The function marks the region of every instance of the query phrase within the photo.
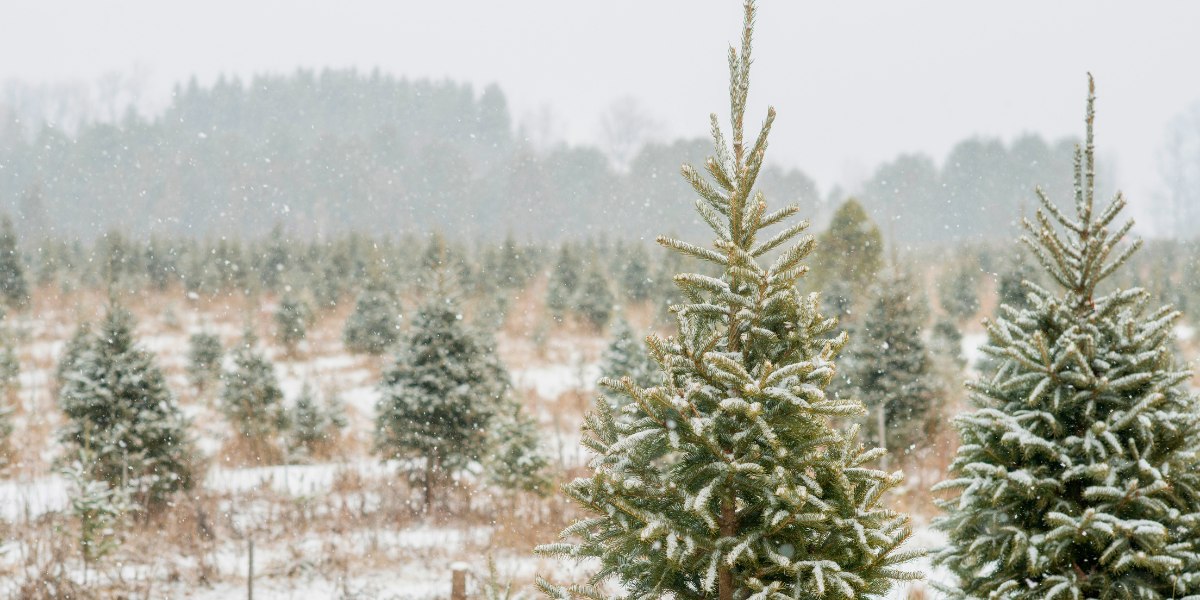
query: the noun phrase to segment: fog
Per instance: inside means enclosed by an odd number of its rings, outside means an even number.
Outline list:
[[[482,85],[496,81],[509,97],[515,118],[537,135],[586,144],[602,137],[601,116],[615,100],[631,96],[659,126],[651,132],[662,138],[703,135],[706,116],[724,102],[722,41],[739,9],[736,2],[686,1],[590,3],[518,0],[507,2],[241,2],[222,0],[193,5],[147,1],[83,3],[56,1],[7,4],[0,13],[9,30],[0,39],[0,79],[36,83],[93,81],[111,72],[136,73],[145,86],[139,103],[149,112],[165,105],[172,86],[194,75],[204,84],[223,74],[287,73],[298,67],[377,67],[396,76],[446,78]],[[1013,2],[984,6],[948,1],[903,3],[868,1],[848,3],[772,3],[757,32],[755,105],[769,101],[781,108],[771,160],[806,171],[824,191],[836,185],[852,191],[878,164],[902,152],[924,152],[941,161],[955,142],[976,134],[1010,139],[1029,131],[1052,139],[1077,132],[1084,72],[1094,72],[1100,87],[1102,156],[1113,166],[1117,184],[1141,202],[1132,207],[1149,232],[1149,202],[1162,188],[1157,161],[1170,119],[1200,98],[1200,78],[1189,76],[1200,53],[1200,6],[1186,2]]]

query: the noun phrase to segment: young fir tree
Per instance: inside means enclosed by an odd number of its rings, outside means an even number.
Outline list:
[[[865,296],[883,265],[883,240],[881,232],[858,201],[852,198],[847,200],[837,209],[827,230],[820,235],[817,243],[822,249],[821,255],[814,261],[812,279],[809,284],[813,290],[821,290],[827,308],[834,311],[838,317],[847,315],[858,300]]]
[[[563,531],[564,542],[539,547],[540,553],[595,560],[600,569],[587,586],[561,587],[539,579],[541,589],[554,598],[604,598],[598,583],[614,577],[622,598],[855,599],[887,593],[895,581],[916,577],[897,568],[915,555],[898,549],[909,536],[908,519],[881,505],[882,496],[902,478],[869,467],[885,451],[865,449],[857,440],[856,429],[838,430],[831,420],[863,414],[862,404],[826,396],[824,389],[834,373],[833,360],[847,338],[832,333],[837,323],[818,314],[816,295],[801,296],[795,285],[805,269],[800,263],[815,244],[809,235],[798,239],[807,222],[786,223],[799,209],[793,205],[769,213],[761,193],[752,192],[775,111],[770,110],[757,140],[747,144],[743,137],[754,5],[747,1],[741,52],[730,49],[732,149],[727,148],[715,114],[712,118],[716,155],[705,163],[713,184],[688,165],[682,173],[700,195],[696,208],[716,234],[715,250],[660,237],[661,244],[710,264],[720,271],[718,278],[686,273],[675,277],[689,300],[676,308],[680,335],[674,339],[651,338],[651,347],[664,371],[664,385],[644,390],[629,380],[601,380],[605,389],[628,396],[633,418],[616,420],[607,400],[600,399],[585,424],[585,443],[595,454],[592,475],[569,483],[564,491],[591,514]],[[769,267],[759,263],[762,256],[781,248]],[[787,223],[774,235],[764,234],[767,227]]]
[[[216,334],[204,330],[191,335],[189,339],[187,370],[189,378],[193,386],[201,393],[208,389],[209,385],[220,377],[224,352],[220,339]]]
[[[29,287],[25,276],[23,263],[16,236],[11,219],[6,214],[0,222],[0,298],[8,308],[22,308],[28,305],[30,298]]]
[[[564,243],[560,249],[557,259],[549,275],[547,291],[546,304],[551,313],[560,322],[567,311],[575,308],[574,304],[583,278],[583,265],[574,248],[568,243]]]
[[[603,354],[601,364],[601,377],[617,380],[628,376],[637,387],[650,387],[659,382],[661,378],[658,366],[650,356],[645,345],[640,338],[636,337],[628,322],[623,318],[619,318],[612,329],[612,341]]]
[[[271,362],[255,348],[257,340],[251,332],[247,330],[243,342],[233,353],[233,369],[222,374],[224,385],[221,394],[221,409],[239,437],[248,447],[252,455],[257,461],[277,459],[276,436],[286,429],[287,420],[283,405],[283,396]]]
[[[55,382],[59,391],[65,385],[68,377],[76,368],[83,353],[89,349],[92,339],[91,325],[87,322],[80,322],[72,336],[65,345],[55,369]]]
[[[187,435],[188,423],[180,411],[153,356],[138,346],[133,335],[134,322],[131,314],[121,307],[111,307],[97,332],[75,356],[70,367],[64,371],[64,379],[57,401],[68,419],[59,436],[73,454],[86,449],[92,457],[89,467],[90,477],[126,491],[139,506],[152,509],[167,501],[174,492],[190,488],[192,482],[191,463],[193,450]]]
[[[347,349],[352,352],[381,355],[399,339],[401,315],[400,306],[393,290],[378,276],[373,276],[358,297],[354,311],[347,320],[343,333],[343,340]]]
[[[930,353],[923,339],[923,325],[927,316],[919,290],[907,274],[900,272],[886,275],[872,287],[868,306],[848,353],[852,367],[847,376],[849,391],[864,403],[871,414],[867,427],[872,440],[894,453],[899,453],[921,438],[929,415],[940,395],[940,388]]]
[[[938,296],[941,307],[955,322],[961,323],[973,317],[979,311],[980,303],[978,288],[979,284],[979,273],[977,268],[963,262],[942,274],[938,281]]]
[[[527,491],[545,495],[550,489],[546,471],[550,463],[540,449],[538,425],[523,411],[521,405],[507,394],[500,403],[489,438],[491,452],[484,465],[487,478],[493,483],[505,489]]]
[[[20,363],[13,333],[7,328],[0,328],[0,402],[4,401],[10,394],[19,388]]]
[[[305,457],[319,457],[333,446],[342,431],[348,424],[340,401],[334,396],[324,406],[320,403],[311,385],[305,382],[300,393],[290,411],[289,424],[289,444],[293,452]]]
[[[308,325],[312,318],[312,313],[308,303],[289,291],[281,299],[274,316],[276,327],[276,338],[285,348],[289,356],[294,355],[297,345],[306,338]]]
[[[1004,307],[999,317],[988,324],[989,344],[983,349],[998,361],[994,374],[969,386],[977,410],[955,420],[963,441],[951,466],[951,478],[934,489],[959,491],[957,496],[939,503],[946,513],[935,522],[950,538],[935,560],[958,576],[956,585],[945,592],[955,598],[1049,599],[1200,598],[1200,415],[1195,397],[1183,387],[1191,375],[1172,360],[1171,334],[1179,314],[1167,307],[1147,312],[1147,294],[1141,289],[1111,289],[1102,295],[1097,289],[1141,244],[1123,244],[1133,222],[1111,227],[1126,203],[1120,193],[1103,210],[1094,207],[1094,88],[1089,76],[1085,145],[1076,151],[1074,216],[1066,214],[1038,189],[1041,205],[1023,240],[1056,286],[1055,292],[1030,283],[1031,308]]]
[[[580,288],[576,292],[576,299],[574,304],[579,314],[587,324],[597,330],[603,330],[611,319],[614,311],[615,299],[605,272],[594,264],[585,274]]]
[[[400,345],[394,364],[384,373],[376,418],[376,450],[387,459],[424,458],[421,470],[409,473],[421,481],[427,509],[432,506],[435,491],[444,476],[484,457],[488,451],[489,428],[509,390],[508,377],[489,344],[478,335],[464,326],[461,315],[450,301],[438,299],[426,304],[416,313],[409,338]]]

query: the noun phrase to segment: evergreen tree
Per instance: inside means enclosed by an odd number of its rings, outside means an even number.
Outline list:
[[[546,474],[549,462],[540,449],[537,424],[523,411],[521,405],[507,395],[501,402],[491,431],[490,442],[492,451],[484,466],[487,478],[496,485],[509,490],[521,490],[543,494],[550,490],[549,481]]]
[[[233,354],[233,369],[222,374],[224,385],[221,394],[221,409],[236,433],[248,446],[254,458],[259,461],[276,459],[275,437],[286,428],[286,416],[283,405],[283,396],[272,365],[266,357],[255,348],[256,339],[248,330],[243,341]]]
[[[833,314],[840,316],[848,314],[855,303],[865,296],[883,265],[883,239],[879,229],[858,201],[852,198],[847,200],[837,209],[827,230],[820,235],[817,242],[823,251],[814,261],[810,285],[811,289],[823,291],[827,309],[838,311]]]
[[[8,308],[22,308],[28,305],[30,298],[30,293],[24,270],[24,265],[11,219],[6,214],[0,222],[0,298]]]
[[[190,488],[192,484],[191,462],[193,450],[187,436],[188,425],[151,354],[140,348],[133,337],[133,316],[121,307],[110,307],[96,335],[89,338],[65,372],[57,401],[68,419],[59,436],[73,454],[86,449],[93,457],[88,467],[92,478],[124,490],[144,509],[159,506],[176,491]]]
[[[0,331],[0,402],[8,397],[10,392],[15,392],[19,387],[20,363],[13,335],[6,327]]]
[[[457,471],[470,462],[479,460],[488,452],[489,428],[509,389],[508,378],[488,343],[463,325],[461,316],[448,301],[433,301],[423,306],[417,313],[408,339],[400,345],[394,364],[384,374],[377,409],[375,447],[387,459],[424,458],[422,471],[409,474],[420,478],[427,508],[432,505],[435,488],[446,473]]]
[[[576,252],[570,244],[564,243],[560,249],[557,259],[549,275],[546,304],[551,313],[556,319],[561,321],[566,311],[573,308],[582,279],[583,264]]]
[[[191,383],[199,392],[203,393],[211,383],[220,377],[224,351],[220,339],[216,334],[204,330],[191,335],[189,339],[189,344],[187,370]]]
[[[948,270],[939,277],[938,286],[938,295],[941,307],[955,322],[963,322],[971,318],[978,312],[980,305],[978,288],[979,284],[978,268],[966,263],[961,264]]]
[[[939,502],[945,513],[935,524],[949,535],[949,543],[934,559],[957,576],[956,586],[945,590],[950,597],[1046,600],[1084,598],[1101,600],[1200,597],[1200,407],[1184,386],[1191,376],[1172,359],[1171,334],[1179,314],[1167,307],[1147,312],[1148,295],[1141,289],[1110,289],[1102,295],[1098,287],[1140,247],[1140,242],[1124,243],[1133,222],[1111,227],[1126,203],[1119,193],[1103,210],[1094,208],[1094,88],[1089,76],[1085,142],[1076,152],[1074,216],[1067,215],[1038,190],[1041,207],[1023,240],[1058,290],[1027,285],[1032,306],[1022,309],[1007,307],[988,325],[989,343],[983,350],[997,360],[995,372],[969,386],[976,410],[955,419],[962,441],[951,467],[951,478],[934,489],[958,491],[958,496]]]
[[[998,277],[997,290],[999,303],[1018,310],[1031,307],[1024,284],[1026,280],[1036,282],[1036,272],[1033,267],[1021,254],[1011,260],[1008,267],[1001,271]]]
[[[399,339],[401,314],[399,303],[393,290],[378,275],[370,278],[366,287],[358,297],[354,311],[347,320],[343,332],[343,340],[347,349],[352,352],[381,355]]]
[[[867,426],[873,441],[896,453],[901,453],[913,443],[921,439],[926,420],[941,392],[929,352],[922,337],[924,323],[927,317],[918,289],[907,274],[900,272],[886,275],[872,288],[869,306],[848,352],[851,368],[846,377],[852,392],[866,405],[872,416]]]
[[[336,397],[330,399],[326,407],[320,404],[311,385],[306,381],[291,410],[291,415],[288,420],[290,444],[292,450],[308,457],[319,456],[324,451],[329,448],[348,424],[341,405]]]
[[[601,377],[617,380],[627,376],[640,388],[651,387],[660,381],[659,367],[650,356],[646,347],[642,340],[636,337],[627,321],[619,317],[612,331],[612,341],[603,354],[601,365]]]
[[[91,325],[87,322],[80,322],[72,336],[65,345],[55,369],[55,382],[59,391],[66,385],[67,379],[76,369],[79,364],[80,358],[90,347],[92,339]]]
[[[574,305],[587,324],[598,330],[603,330],[611,319],[614,311],[615,299],[608,281],[607,277],[600,268],[593,266],[585,275],[581,286],[576,292],[576,299]]]
[[[641,243],[634,243],[624,258],[621,270],[622,288],[626,297],[632,302],[642,302],[650,298],[653,292],[653,284],[648,255],[645,249]]]
[[[585,443],[595,454],[592,476],[571,481],[564,491],[591,514],[562,532],[565,542],[539,547],[541,553],[596,560],[600,569],[592,584],[614,577],[622,598],[854,599],[885,594],[896,580],[915,577],[896,568],[914,554],[897,550],[909,535],[908,519],[882,506],[881,499],[901,478],[869,467],[884,451],[864,449],[856,439],[856,427],[844,432],[832,426],[832,419],[863,414],[862,404],[828,397],[823,390],[834,373],[833,360],[847,338],[832,335],[837,322],[818,315],[816,295],[802,296],[795,287],[814,240],[808,236],[795,239],[808,225],[794,221],[774,235],[758,238],[767,227],[787,222],[799,210],[795,204],[770,213],[761,194],[753,192],[775,111],[771,108],[757,140],[747,144],[743,137],[754,5],[747,1],[741,53],[730,49],[732,149],[727,148],[714,114],[712,118],[716,155],[705,163],[713,184],[688,165],[682,173],[700,196],[695,206],[717,237],[713,250],[662,237],[661,244],[719,268],[720,277],[684,273],[675,278],[689,299],[677,307],[679,337],[671,339],[650,338],[651,349],[664,371],[663,385],[645,390],[628,379],[600,382],[608,391],[626,395],[635,411],[630,419],[615,419],[608,400],[598,400],[585,425]],[[540,588],[554,598],[604,598],[598,586],[561,587],[539,579]],[[778,248],[782,249],[769,268],[759,263],[760,257]]]
[[[278,340],[285,348],[289,356],[294,354],[297,345],[306,338],[308,325],[312,318],[312,313],[308,304],[289,291],[281,299],[274,316],[276,327],[276,336]]]

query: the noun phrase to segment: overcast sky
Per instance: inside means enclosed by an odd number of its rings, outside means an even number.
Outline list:
[[[960,0],[808,2],[761,0],[751,98],[756,121],[769,101],[780,113],[772,139],[771,160],[805,169],[825,191],[835,183],[850,184],[866,176],[874,165],[900,152],[923,151],[941,161],[953,143],[974,133],[1010,139],[1026,131],[1054,138],[1082,132],[1086,71],[1094,72],[1098,86],[1098,147],[1116,165],[1118,182],[1129,194],[1136,214],[1148,216],[1158,179],[1156,157],[1169,119],[1200,99],[1200,2],[1037,1],[965,2]],[[337,2],[216,0],[183,3],[154,0],[79,2],[44,0],[5,4],[0,12],[6,30],[0,37],[0,78],[42,82],[91,79],[111,70],[149,69],[152,95],[163,99],[173,83],[194,74],[208,82],[221,73],[282,72],[298,67],[355,66],[403,75],[499,83],[509,96],[517,120],[549,107],[569,141],[588,142],[597,137],[599,116],[617,98],[634,95],[670,136],[703,134],[710,111],[726,112],[725,52],[740,30],[740,3],[734,0],[619,0],[591,1],[538,0],[402,2],[341,0]]]

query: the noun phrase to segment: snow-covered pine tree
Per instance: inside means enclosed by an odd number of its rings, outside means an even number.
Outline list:
[[[1085,143],[1076,152],[1074,216],[1067,215],[1038,189],[1041,206],[1022,240],[1058,289],[1053,291],[1028,283],[1032,306],[1021,310],[1007,307],[988,325],[989,343],[983,350],[997,360],[994,374],[969,386],[977,410],[955,419],[963,441],[951,466],[951,478],[934,488],[959,492],[939,505],[947,512],[935,522],[949,537],[949,543],[934,559],[958,576],[955,585],[944,590],[951,598],[1040,599],[1101,599],[1200,598],[1200,407],[1184,386],[1190,375],[1172,359],[1171,336],[1178,314],[1168,307],[1147,312],[1147,294],[1139,288],[1099,290],[1105,279],[1126,262],[1141,243],[1123,243],[1133,222],[1110,229],[1126,203],[1120,193],[1102,210],[1094,207],[1094,86],[1089,75]]]
[[[938,296],[941,307],[951,319],[959,323],[966,321],[972,317],[978,312],[980,305],[979,290],[979,273],[978,268],[965,262],[963,262],[942,273],[938,280]]]
[[[814,260],[811,279],[808,283],[811,289],[821,290],[825,308],[840,318],[849,315],[852,309],[868,292],[878,273],[883,267],[883,238],[879,229],[856,199],[850,198],[841,204],[833,216],[828,229],[819,236],[817,243],[824,250]]]
[[[619,381],[622,377],[629,377],[636,386],[646,388],[660,382],[661,376],[659,367],[650,356],[647,348],[642,340],[635,335],[627,320],[619,317],[612,328],[611,341],[604,353],[601,362],[601,377]]]
[[[787,222],[799,209],[793,205],[769,213],[762,195],[753,191],[775,112],[771,109],[757,139],[747,145],[743,136],[755,4],[747,1],[741,51],[730,48],[732,149],[727,147],[715,114],[711,117],[716,156],[705,163],[713,184],[688,165],[682,174],[698,193],[697,210],[716,234],[715,250],[661,237],[660,243],[715,267],[721,276],[682,274],[675,276],[688,301],[676,307],[680,336],[672,339],[649,338],[652,350],[664,371],[663,386],[641,389],[630,380],[600,382],[610,392],[626,395],[637,408],[632,419],[615,419],[608,400],[599,399],[585,424],[585,443],[595,454],[592,475],[567,484],[564,491],[591,514],[563,531],[564,542],[539,547],[540,553],[598,562],[599,569],[587,586],[562,587],[539,579],[540,588],[553,598],[605,598],[599,583],[614,577],[619,599],[856,599],[885,594],[896,581],[917,577],[898,568],[917,554],[899,549],[909,535],[908,518],[883,506],[883,495],[902,479],[869,467],[885,451],[865,449],[857,440],[857,427],[839,431],[831,420],[863,415],[862,403],[830,398],[824,391],[834,373],[833,361],[847,338],[833,333],[837,321],[819,316],[817,295],[801,296],[795,285],[806,269],[800,263],[815,244],[810,236],[799,237],[808,222]],[[761,265],[762,256],[780,250],[769,266]],[[771,236],[763,230],[785,222],[784,228]]]
[[[18,243],[11,219],[6,214],[0,221],[0,298],[8,308],[22,308],[28,305],[30,298],[29,286],[25,276],[25,270]]]
[[[55,369],[55,382],[58,391],[64,386],[70,373],[75,369],[82,354],[89,349],[93,338],[90,323],[82,321],[77,326],[72,336],[67,342],[64,347]]]
[[[489,449],[489,427],[509,391],[509,379],[487,340],[465,326],[454,304],[442,297],[435,297],[417,310],[409,337],[400,344],[394,364],[383,375],[380,398],[377,405],[375,448],[386,459],[425,459],[413,467],[408,475],[422,484],[426,508],[431,507],[436,489],[444,476],[484,457]]]
[[[191,335],[189,339],[188,361],[186,367],[190,381],[199,393],[203,393],[211,383],[217,380],[221,374],[224,350],[219,337],[214,333],[206,331],[201,331]]]
[[[564,243],[561,247],[556,260],[549,275],[546,300],[547,307],[556,320],[561,321],[567,310],[574,309],[574,305],[583,275],[583,264],[574,247],[569,243]]]
[[[582,319],[594,329],[602,331],[608,324],[612,317],[614,310],[615,299],[607,276],[599,266],[593,263],[592,267],[587,270],[580,287],[575,292],[575,299],[573,303]]]
[[[922,335],[927,316],[919,289],[907,273],[892,268],[870,290],[867,308],[847,353],[852,367],[846,375],[849,391],[865,404],[870,413],[866,428],[872,441],[897,454],[921,438],[930,412],[943,391],[930,354]]]
[[[287,416],[283,406],[283,396],[272,363],[256,348],[257,339],[248,329],[242,342],[233,353],[233,369],[222,374],[224,384],[220,398],[221,410],[256,462],[272,462],[280,458],[276,437],[286,429]]]
[[[131,313],[118,306],[111,306],[94,337],[89,337],[66,371],[57,401],[67,418],[59,437],[73,455],[86,448],[93,458],[89,466],[91,477],[127,491],[131,499],[144,509],[159,507],[176,491],[190,488],[192,484],[192,448],[187,432],[188,424],[152,355],[138,346],[133,335],[134,323]]]
[[[484,464],[486,477],[494,484],[509,490],[521,490],[542,494],[550,491],[549,480],[546,473],[549,463],[540,446],[540,438],[537,423],[525,413],[520,404],[509,394],[502,398],[489,435],[491,451]]]
[[[285,348],[289,356],[294,355],[296,346],[306,338],[308,325],[312,317],[312,312],[307,302],[290,291],[286,291],[280,301],[274,316],[276,327],[276,338]]]
[[[400,304],[393,289],[378,275],[370,277],[364,290],[359,294],[354,311],[347,320],[343,332],[343,340],[347,349],[353,352],[381,355],[399,339],[401,316]]]
[[[324,405],[320,403],[312,386],[306,381],[303,385],[300,393],[290,410],[289,425],[289,444],[292,451],[306,458],[319,457],[332,447],[347,423],[341,404],[335,396]]]
[[[14,392],[20,387],[20,362],[17,350],[15,336],[9,327],[0,327],[0,403],[2,403],[10,396],[10,392]]]

